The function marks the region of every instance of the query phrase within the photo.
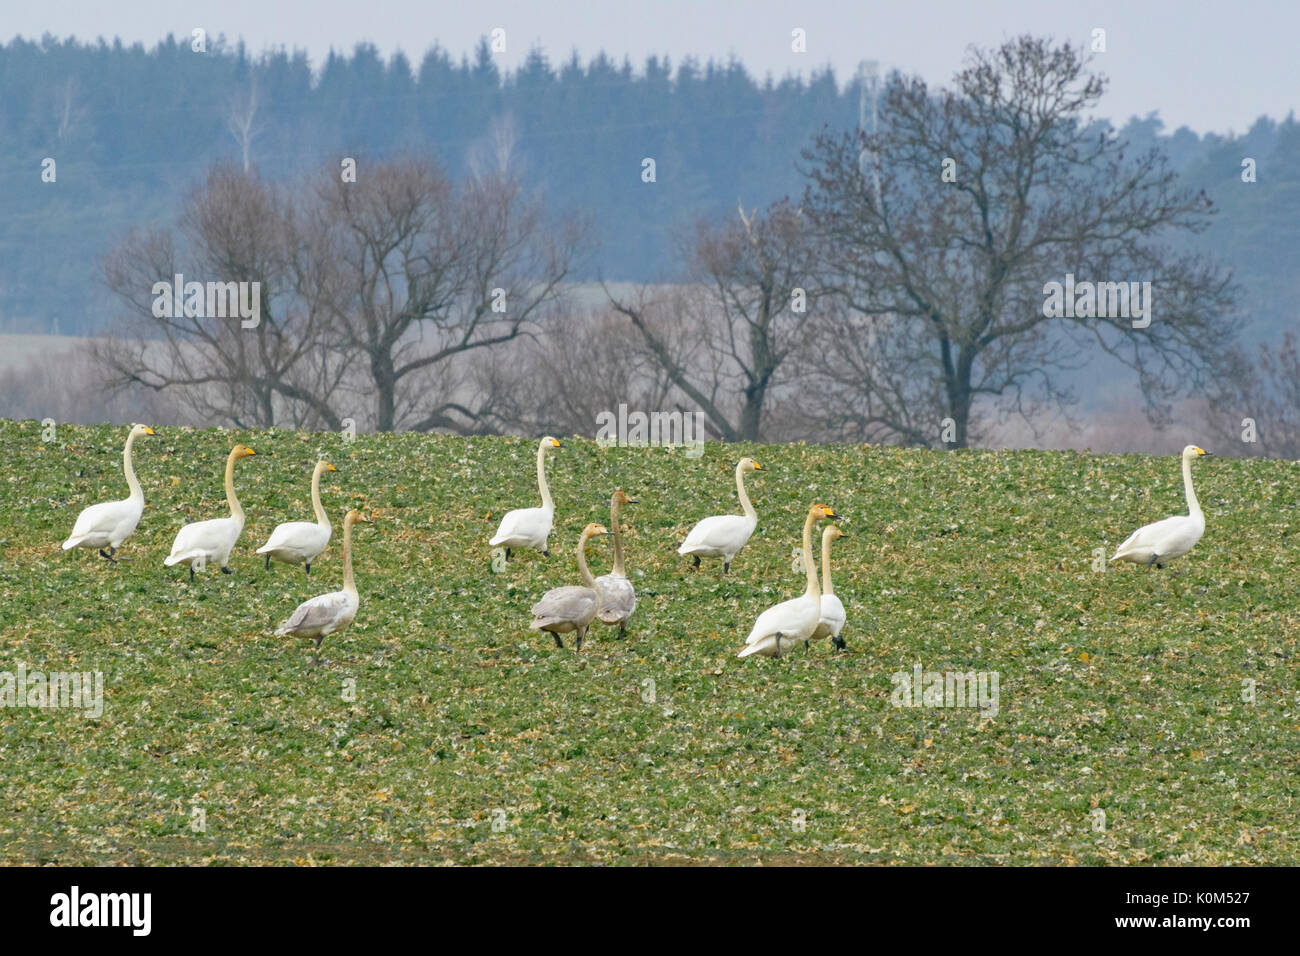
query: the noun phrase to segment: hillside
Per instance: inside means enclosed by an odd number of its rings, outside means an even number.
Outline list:
[[[568,439],[549,465],[558,510],[550,560],[528,552],[495,573],[486,543],[505,509],[535,504],[534,441],[394,434],[371,436],[167,429],[136,444],[136,466],[149,504],[115,566],[88,552],[58,550],[82,506],[126,494],[120,468],[124,427],[64,427],[46,444],[37,423],[0,421],[0,448],[9,464],[0,487],[0,670],[103,671],[104,715],[90,720],[70,710],[0,709],[0,863],[690,862],[1297,864],[1294,824],[1300,788],[1300,549],[1296,462],[1213,460],[1198,463],[1195,478],[1209,527],[1199,547],[1164,571],[1092,569],[1093,552],[1184,506],[1176,459],[1051,452],[941,453],[857,446],[707,446],[703,458]],[[356,537],[360,616],[312,665],[310,644],[271,636],[300,600],[340,586],[339,532],[310,575],[280,565],[265,573],[253,552],[279,521],[309,518],[308,479],[318,454],[339,466],[322,487],[331,516],[364,506],[376,520]],[[619,486],[640,500],[626,510],[628,564],[641,601],[626,640],[595,628],[580,656],[527,629],[529,607],[547,588],[577,581],[573,547],[583,523],[609,520],[605,500]],[[803,588],[792,562],[803,514],[814,499],[836,507],[850,536],[836,545],[835,585],[848,610],[847,653],[816,645],[778,660],[734,658],[755,615]],[[227,577],[161,566],[180,522],[222,515],[221,468],[235,440],[259,452],[237,467],[236,484],[249,519]],[[749,481],[760,527],[725,579],[714,561],[693,572],[674,549],[698,517],[736,510],[732,467],[746,453],[764,465]],[[999,712],[891,706],[891,673],[924,670],[998,672]],[[591,549],[597,575],[609,567],[608,544]]]

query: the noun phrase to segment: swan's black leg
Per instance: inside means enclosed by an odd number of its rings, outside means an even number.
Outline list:
[[[619,635],[620,639],[624,638],[626,634],[626,621],[622,621],[624,622],[620,622]]]
[[[576,643],[576,652],[580,652],[585,633],[585,628],[579,628],[576,632],[577,636]]]
[[[693,555],[694,558],[692,568],[699,568],[701,563],[701,559],[700,559],[699,555]]]
[[[777,632],[775,635],[776,645],[776,652],[775,657],[779,659],[781,656],[781,640],[783,636],[781,632]]]
[[[270,555],[268,552],[265,556],[265,561],[264,570],[269,571],[270,563]]]
[[[189,567],[189,579],[192,584],[195,575],[194,570],[192,563]]]
[[[557,647],[557,648],[563,649],[563,644],[561,639],[558,633],[552,632],[553,638]]]
[[[110,562],[114,562],[118,559],[113,558],[117,548],[111,548],[106,552],[103,548],[99,549],[99,554]]]
[[[1152,557],[1148,563],[1148,567],[1155,565],[1158,567],[1160,566],[1157,564],[1158,554],[1153,554]]]
[[[809,650],[810,649],[810,645],[809,640],[805,640],[804,642],[805,650]]]
[[[511,548],[507,547],[505,551],[505,556],[507,561],[510,559],[512,552]]]
[[[310,574],[310,562],[305,562],[305,572],[308,577]]]
[[[724,561],[724,574],[729,573],[730,561]]]

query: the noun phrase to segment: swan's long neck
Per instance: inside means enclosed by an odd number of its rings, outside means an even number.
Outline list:
[[[742,467],[738,465],[735,473],[738,495],[744,514],[748,517],[756,520],[756,512],[747,494],[744,482],[744,472]]]
[[[537,476],[539,488],[544,508],[553,512],[554,508],[552,499],[546,478],[545,463],[546,447],[544,443],[539,446],[537,457]]]
[[[1203,518],[1203,514],[1193,487],[1191,468],[1191,459],[1183,456],[1182,466],[1185,494],[1190,516]]]
[[[585,556],[585,548],[590,537],[584,534],[580,539],[577,551],[577,560],[581,579],[586,586],[595,590],[596,586],[595,580],[588,567]]]
[[[343,563],[344,569],[343,590],[353,596],[358,596],[353,575],[352,554],[352,545],[353,521],[345,519],[343,543]]]
[[[611,501],[611,526],[613,533],[614,565],[612,573],[618,576],[625,576],[624,557],[620,525],[620,507],[617,497]]]
[[[245,518],[244,512],[235,492],[233,476],[237,457],[233,450],[228,459],[225,474],[225,490],[228,504],[232,516],[242,528]]]
[[[327,513],[323,507],[320,496],[320,481],[323,469],[314,470],[311,488],[312,504],[318,525],[324,528],[327,532],[331,530],[331,525]]]
[[[812,546],[812,534],[817,518],[811,510],[804,525],[802,554],[807,578],[806,596],[819,600],[820,594]]]
[[[833,595],[831,564],[832,529],[827,528],[823,535],[822,544],[822,586],[821,591],[822,595]]]
[[[133,444],[137,435],[132,431],[128,436],[124,449],[123,458],[125,475],[130,491],[130,498],[134,500],[143,501],[143,493],[133,467]]]

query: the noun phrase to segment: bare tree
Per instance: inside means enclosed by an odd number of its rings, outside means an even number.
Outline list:
[[[249,66],[247,85],[244,90],[232,97],[228,107],[226,118],[226,126],[240,151],[243,171],[247,175],[252,169],[252,145],[262,131],[262,125],[258,119],[260,98],[257,67]]]
[[[662,299],[643,290],[636,302],[609,295],[612,307],[631,322],[674,386],[695,403],[724,441],[758,440],[763,432],[763,412],[781,369],[803,343],[804,330],[822,285],[815,280],[815,256],[801,209],[782,199],[760,214],[738,205],[738,218],[720,223],[699,222],[693,242],[682,249],[690,267],[690,295],[675,294],[673,305],[692,317],[698,336],[669,336],[661,317],[664,311]]]
[[[1089,73],[1080,52],[1023,36],[992,51],[975,51],[951,89],[932,93],[921,80],[891,76],[881,101],[879,133],[822,134],[804,154],[809,180],[804,205],[824,251],[829,287],[857,314],[854,322],[837,326],[841,350],[829,350],[810,391],[831,393],[861,434],[940,445],[940,421],[951,419],[948,445],[967,446],[980,401],[1018,406],[1037,400],[1063,407],[1073,399],[1059,374],[1076,366],[1088,348],[1104,350],[1136,371],[1151,415],[1158,417],[1181,389],[1202,382],[1233,334],[1229,277],[1212,264],[1173,245],[1206,226],[1212,205],[1204,195],[1185,192],[1157,151],[1130,158],[1123,143],[1083,122],[1104,91],[1104,79]],[[1107,315],[1060,316],[1044,305],[1048,282],[1064,282],[1067,273],[1098,284],[1149,280],[1156,305],[1148,327],[1138,329],[1121,308]]]
[[[400,160],[377,165],[355,184],[328,172],[298,196],[279,196],[254,177],[233,169],[217,169],[185,207],[179,230],[186,265],[170,230],[133,235],[109,256],[104,266],[109,286],[129,308],[126,332],[101,343],[97,353],[115,382],[174,392],[197,416],[240,424],[340,428],[346,418],[382,431],[397,429],[476,431],[490,414],[453,360],[513,341],[557,300],[582,237],[577,222],[550,223],[513,180],[487,179],[456,187],[428,161]],[[260,283],[260,322],[246,329],[239,321],[153,308],[153,284],[184,272],[187,278]]]
[[[1216,449],[1222,448],[1223,453],[1241,455],[1256,454],[1273,458],[1300,459],[1300,341],[1288,331],[1277,348],[1260,345],[1257,362],[1252,363],[1246,353],[1237,350],[1230,357],[1232,373],[1221,377],[1214,392],[1206,402],[1207,419],[1211,433],[1217,438]]]
[[[296,268],[300,293],[319,302],[338,350],[365,374],[365,392],[373,396],[373,424],[376,429],[477,431],[479,418],[491,413],[477,405],[471,391],[452,392],[444,373],[452,359],[514,340],[555,303],[580,247],[582,231],[577,222],[548,223],[540,204],[525,196],[517,181],[489,176],[456,186],[426,160],[407,159],[381,164],[356,184],[328,175],[317,186],[314,211],[304,225],[312,241],[301,238],[294,245],[304,251]]]
[[[128,308],[115,334],[96,343],[95,355],[114,385],[136,384],[159,392],[167,391],[202,420],[228,421],[240,426],[270,426],[286,420],[297,425],[341,427],[328,402],[334,380],[316,360],[323,330],[313,311],[294,296],[286,260],[285,229],[291,208],[260,180],[231,167],[215,167],[203,188],[190,196],[180,218],[178,236],[165,229],[132,234],[105,258],[106,284]],[[257,293],[258,323],[246,329],[238,316],[211,316],[205,308],[156,308],[155,283],[170,283],[178,273],[188,282],[248,283]]]

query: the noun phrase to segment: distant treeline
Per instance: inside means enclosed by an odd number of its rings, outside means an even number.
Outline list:
[[[673,279],[676,234],[699,217],[802,193],[798,154],[822,127],[847,128],[857,123],[859,90],[823,69],[806,78],[756,79],[739,63],[650,58],[640,65],[601,54],[583,64],[575,54],[558,64],[534,50],[519,69],[504,74],[484,40],[472,56],[455,57],[435,44],[417,65],[400,53],[386,59],[371,45],[361,44],[348,55],[333,52],[316,70],[303,51],[251,54],[243,45],[209,37],[204,53],[171,36],[151,49],[119,42],[16,38],[0,49],[0,331],[86,332],[103,326],[113,313],[101,279],[101,257],[135,225],[174,221],[184,196],[202,182],[213,163],[249,164],[272,182],[305,175],[333,157],[353,156],[360,163],[404,152],[430,154],[453,176],[506,165],[556,213],[580,212],[590,223],[595,250],[577,278],[648,281]],[[1300,275],[1300,124],[1260,118],[1244,136],[1197,135],[1184,127],[1167,136],[1154,114],[1129,121],[1119,132],[1139,150],[1158,144],[1191,185],[1205,189],[1221,209],[1215,226],[1199,239],[1233,267],[1244,291],[1250,339],[1275,339],[1293,322]],[[42,160],[55,159],[56,183],[42,182]],[[1242,161],[1255,161],[1257,183],[1242,182]],[[655,159],[656,182],[642,182],[642,161]]]

